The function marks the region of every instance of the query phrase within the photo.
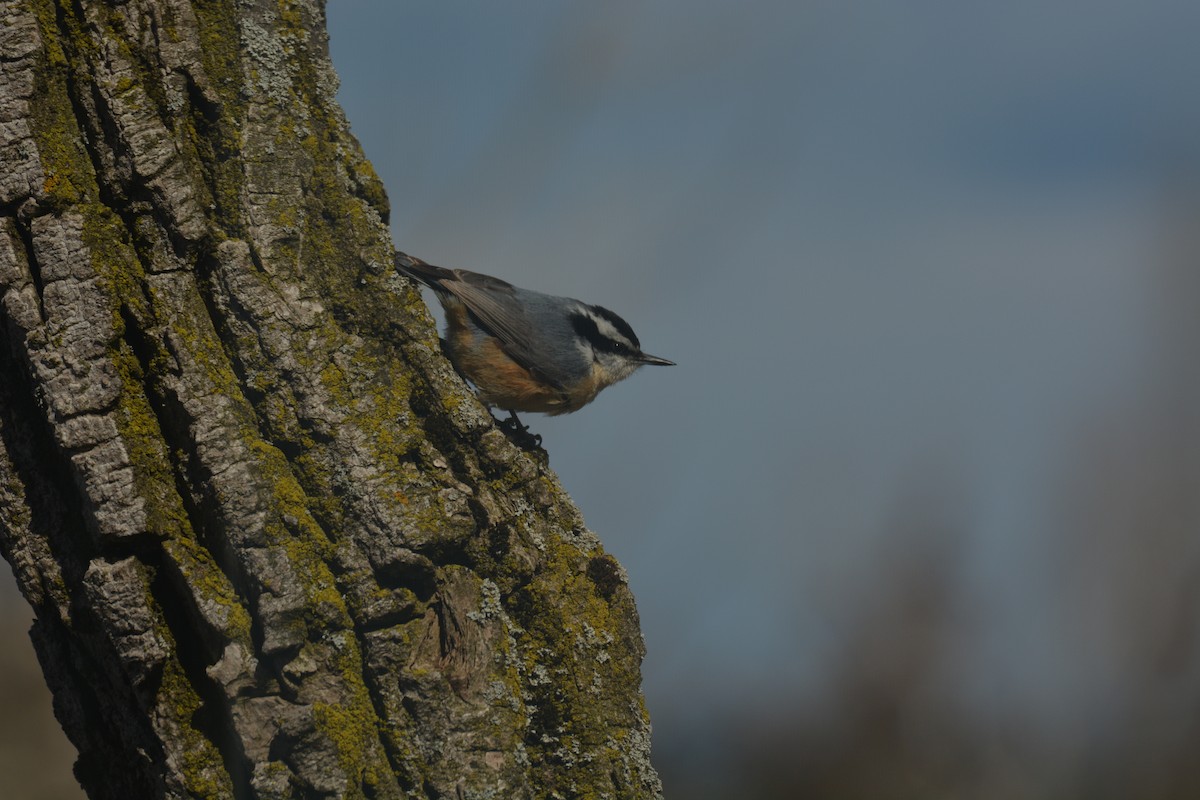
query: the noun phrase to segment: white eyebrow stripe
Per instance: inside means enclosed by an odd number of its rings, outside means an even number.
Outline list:
[[[588,311],[587,313],[590,319],[596,324],[598,332],[605,338],[631,346],[633,345],[624,335],[620,333],[614,325],[604,317]]]

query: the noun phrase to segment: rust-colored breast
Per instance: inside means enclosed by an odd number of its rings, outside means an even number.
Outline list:
[[[505,410],[558,414],[574,410],[580,406],[573,406],[560,390],[539,383],[526,368],[513,361],[494,338],[475,334],[469,325],[466,310],[461,305],[454,309],[447,309],[447,345],[452,359],[461,372],[478,387],[480,396],[484,402]]]

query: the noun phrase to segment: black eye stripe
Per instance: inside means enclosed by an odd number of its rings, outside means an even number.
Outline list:
[[[612,353],[628,351],[629,347],[623,343],[614,340],[601,333],[594,319],[587,315],[577,313],[571,315],[571,322],[576,333],[586,339],[595,350]],[[630,341],[637,341],[632,337]]]

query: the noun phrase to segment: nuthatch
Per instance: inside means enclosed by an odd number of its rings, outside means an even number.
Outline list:
[[[592,401],[602,389],[625,378],[644,365],[671,365],[675,362],[644,353],[631,327],[615,313],[599,306],[519,288],[497,278],[465,270],[433,266],[398,251],[394,261],[399,271],[433,289],[446,312],[446,351],[453,365],[477,387],[481,401],[511,412],[540,412],[554,415],[573,412]]]

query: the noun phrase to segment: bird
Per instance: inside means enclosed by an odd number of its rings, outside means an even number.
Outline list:
[[[519,428],[527,430],[516,417],[516,411],[558,415],[577,411],[595,399],[601,390],[627,377],[644,365],[672,366],[675,362],[645,353],[635,333],[626,321],[605,307],[521,288],[498,278],[472,271],[435,266],[396,250],[394,263],[399,272],[432,289],[446,313],[444,348],[453,366],[476,387],[478,397],[487,405],[506,410]]]

